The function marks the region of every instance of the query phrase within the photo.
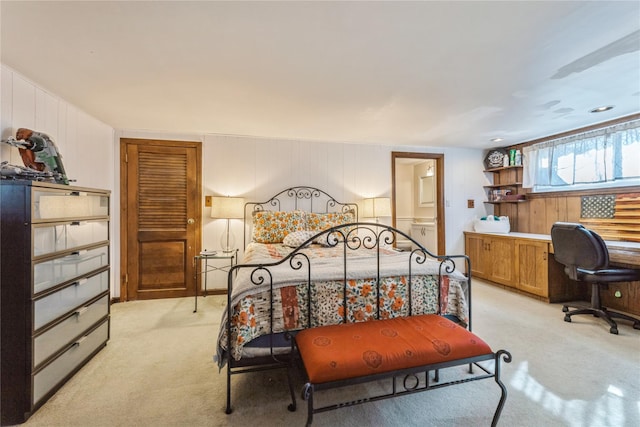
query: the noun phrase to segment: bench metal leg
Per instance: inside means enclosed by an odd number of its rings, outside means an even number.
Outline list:
[[[495,356],[495,365],[494,378],[496,383],[500,386],[501,390],[501,397],[495,412],[494,415],[491,426],[496,427],[507,397],[507,390],[505,386],[500,379],[501,365],[501,358],[507,363],[511,362],[512,358],[511,354],[507,351],[503,350],[499,350]]]
[[[296,397],[295,394],[294,390],[292,370],[293,368],[292,366],[294,362],[294,358],[292,355],[289,367],[287,369],[287,377],[292,403],[288,405],[288,410],[292,412],[296,411],[297,407]]]
[[[302,396],[303,400],[308,400],[308,414],[306,424],[307,427],[311,425],[313,420],[314,407],[313,404],[313,396],[314,388],[313,384],[306,383],[303,389]]]

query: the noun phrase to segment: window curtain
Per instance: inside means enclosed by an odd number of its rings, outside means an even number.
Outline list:
[[[593,183],[608,182],[630,178],[640,178],[640,119],[588,132],[548,141],[523,148],[523,188],[543,187],[557,187]]]

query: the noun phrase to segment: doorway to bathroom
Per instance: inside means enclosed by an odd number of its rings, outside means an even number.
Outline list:
[[[438,153],[392,152],[392,225],[407,234],[420,243],[428,250],[434,254],[445,254],[445,248],[444,184],[444,154]],[[409,249],[410,245],[401,239],[396,245],[401,249]]]

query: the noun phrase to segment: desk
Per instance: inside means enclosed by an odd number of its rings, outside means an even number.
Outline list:
[[[640,268],[640,242],[610,241],[605,241],[609,254],[610,262],[614,264],[620,264],[629,266],[633,268]],[[513,232],[504,235],[522,239],[532,239],[546,241],[550,244],[550,253],[554,253],[550,235]]]
[[[238,250],[237,249],[231,252],[225,252],[221,251],[213,253],[202,253],[194,257],[196,286],[195,293],[195,298],[194,313],[197,312],[197,300],[200,287],[198,279],[204,274],[204,291],[203,296],[206,296],[207,290],[207,277],[209,272],[220,271],[228,272],[230,268],[234,266],[237,261]],[[229,260],[229,264],[221,267],[209,264],[209,261],[214,260],[219,260],[221,259],[225,259]],[[204,262],[204,269],[202,269],[202,265]]]
[[[564,271],[564,266],[557,262],[553,255],[554,251],[550,235],[514,232],[504,234],[498,233],[482,233],[465,231],[465,250],[472,260],[472,275],[540,298],[548,302],[562,302],[578,300],[589,300],[588,287],[580,287],[570,280]],[[640,314],[640,282],[624,283],[610,284],[610,290],[601,296],[603,305],[609,308],[628,312],[634,314]],[[611,264],[632,268],[640,268],[640,242],[606,241]]]

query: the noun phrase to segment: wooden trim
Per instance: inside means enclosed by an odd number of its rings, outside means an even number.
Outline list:
[[[128,202],[127,198],[128,190],[126,148],[128,144],[134,144],[152,146],[170,146],[182,145],[188,147],[196,148],[196,162],[201,168],[202,162],[202,142],[198,141],[164,140],[132,138],[120,138],[120,250],[120,302],[129,301],[127,280],[128,274],[128,252],[127,237],[128,233],[127,222],[127,206]],[[202,205],[200,208],[196,211],[198,215],[196,221],[200,226],[196,228],[195,235],[196,245],[194,253],[200,253],[202,242]],[[196,176],[196,187],[194,191],[199,201],[202,201],[202,176],[201,173]],[[195,286],[200,286],[197,278]]]
[[[444,207],[444,154],[438,153],[402,152],[392,151],[391,156],[392,186],[391,208],[392,214],[392,226],[396,229],[396,213],[395,209],[396,199],[396,183],[395,179],[396,173],[396,159],[408,158],[411,159],[431,159],[436,161],[436,176],[437,180],[436,187],[436,198],[437,202],[436,211],[437,221],[436,219],[437,231],[437,254],[446,254],[445,218]]]
[[[127,279],[128,275],[127,262],[128,257],[126,239],[128,227],[127,226],[127,201],[124,195],[127,194],[127,180],[126,153],[127,143],[120,138],[120,155],[119,159],[120,169],[120,199],[119,203],[120,233],[120,275],[119,279],[120,289],[119,297],[120,301],[127,301],[128,288],[127,287]]]
[[[205,292],[203,292],[203,296],[214,295],[227,295],[227,289],[219,288],[221,289],[209,289]]]

